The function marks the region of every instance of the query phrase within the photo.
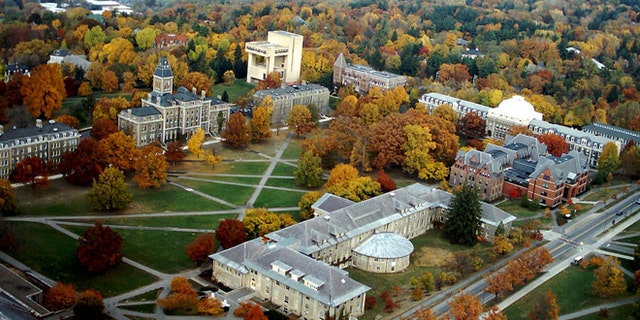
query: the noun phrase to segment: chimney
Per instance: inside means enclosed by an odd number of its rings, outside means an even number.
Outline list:
[[[36,127],[41,128],[43,128],[42,120],[40,119],[36,119]]]
[[[197,94],[197,88],[196,87],[192,87],[192,92],[193,94]]]
[[[205,90],[201,90],[201,99],[204,99],[206,95],[206,91]]]
[[[4,129],[3,125],[0,125],[0,136],[4,134]]]

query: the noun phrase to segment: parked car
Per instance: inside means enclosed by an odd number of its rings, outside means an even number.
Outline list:
[[[571,263],[573,265],[581,265],[579,264],[583,261],[583,257],[581,256],[579,256],[575,258],[574,259]]]

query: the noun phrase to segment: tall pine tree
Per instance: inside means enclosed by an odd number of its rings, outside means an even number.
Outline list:
[[[482,216],[480,199],[476,188],[470,185],[465,183],[461,189],[455,190],[451,199],[447,213],[447,221],[444,227],[444,237],[452,243],[472,246],[477,243],[477,234],[479,234],[481,214]]]

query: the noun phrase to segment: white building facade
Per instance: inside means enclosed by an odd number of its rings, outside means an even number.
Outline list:
[[[486,136],[492,139],[504,141],[507,135],[508,130],[513,126],[528,126],[532,120],[542,120],[543,116],[542,113],[535,111],[533,106],[525,100],[522,96],[516,95],[511,98],[504,100],[495,108],[489,109],[487,115],[486,128],[485,130]]]
[[[275,71],[280,73],[283,83],[293,83],[299,81],[301,70],[302,53],[303,43],[303,36],[285,31],[269,31],[267,41],[254,41],[245,43],[245,50],[248,54],[247,59],[248,68],[247,71],[247,83],[254,83],[266,79],[268,74]]]

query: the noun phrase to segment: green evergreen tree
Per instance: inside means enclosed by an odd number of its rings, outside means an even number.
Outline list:
[[[309,150],[304,153],[301,158],[298,164],[298,169],[294,171],[294,180],[297,185],[311,188],[316,187],[322,184],[322,175],[323,171],[321,167],[321,158]]]
[[[497,236],[506,235],[506,230],[502,221],[501,221],[495,231],[494,236]]]
[[[480,229],[481,209],[481,204],[477,189],[470,185],[465,183],[461,189],[454,191],[447,212],[447,221],[444,227],[444,237],[452,243],[472,246],[477,243],[477,235]]]
[[[87,201],[90,207],[95,210],[105,210],[112,211],[125,208],[132,201],[132,195],[126,190],[125,178],[124,174],[118,169],[114,167],[109,167],[99,176],[98,181],[94,180],[92,190],[87,195]]]

